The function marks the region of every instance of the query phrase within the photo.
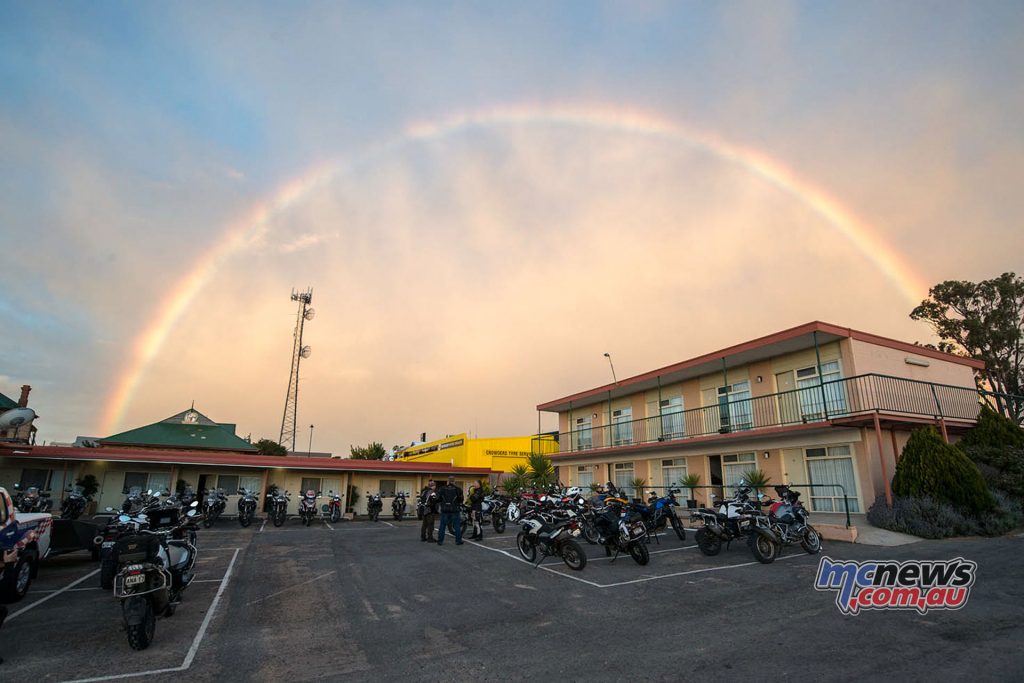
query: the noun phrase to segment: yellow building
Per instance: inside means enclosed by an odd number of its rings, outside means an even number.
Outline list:
[[[454,467],[467,467],[487,469],[497,472],[511,472],[514,465],[519,464],[526,465],[536,437],[528,436],[493,438],[470,438],[464,433],[408,447],[398,456],[402,462],[421,462],[442,463]]]

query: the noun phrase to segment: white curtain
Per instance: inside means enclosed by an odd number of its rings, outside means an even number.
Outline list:
[[[850,512],[859,512],[857,497],[856,481],[854,475],[852,458],[808,458],[807,461],[811,484],[820,485],[840,484],[844,487],[848,498]],[[810,492],[814,511],[831,512],[844,512],[844,507],[842,497],[842,491],[838,488],[822,486],[817,486]]]

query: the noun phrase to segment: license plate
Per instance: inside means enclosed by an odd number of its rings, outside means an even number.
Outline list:
[[[133,586],[145,583],[146,577],[144,574],[132,575],[125,577],[124,584],[126,587]]]
[[[104,541],[101,547],[104,548],[109,548],[114,546],[115,542],[113,541]]]

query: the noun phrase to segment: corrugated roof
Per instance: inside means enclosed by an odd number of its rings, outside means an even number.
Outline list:
[[[18,406],[18,403],[0,392],[0,410],[7,410],[19,407]]]
[[[195,449],[255,452],[255,447],[218,424],[175,424],[165,421],[123,432],[100,440],[100,444],[115,444]]]

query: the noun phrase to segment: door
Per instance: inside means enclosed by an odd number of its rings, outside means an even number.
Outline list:
[[[801,449],[783,449],[783,483],[790,484],[807,484],[803,457]]]
[[[716,488],[711,489],[712,495],[719,498],[723,498],[723,485],[724,483],[721,456],[719,455],[708,456],[709,462],[709,466],[710,484]]]
[[[202,473],[198,478],[196,493],[198,504],[198,509],[202,511],[205,496],[205,492],[207,488],[208,475]]]
[[[782,424],[792,424],[801,422],[801,415],[799,395],[795,390],[796,388],[793,371],[787,371],[776,374],[777,397],[780,419]]]

